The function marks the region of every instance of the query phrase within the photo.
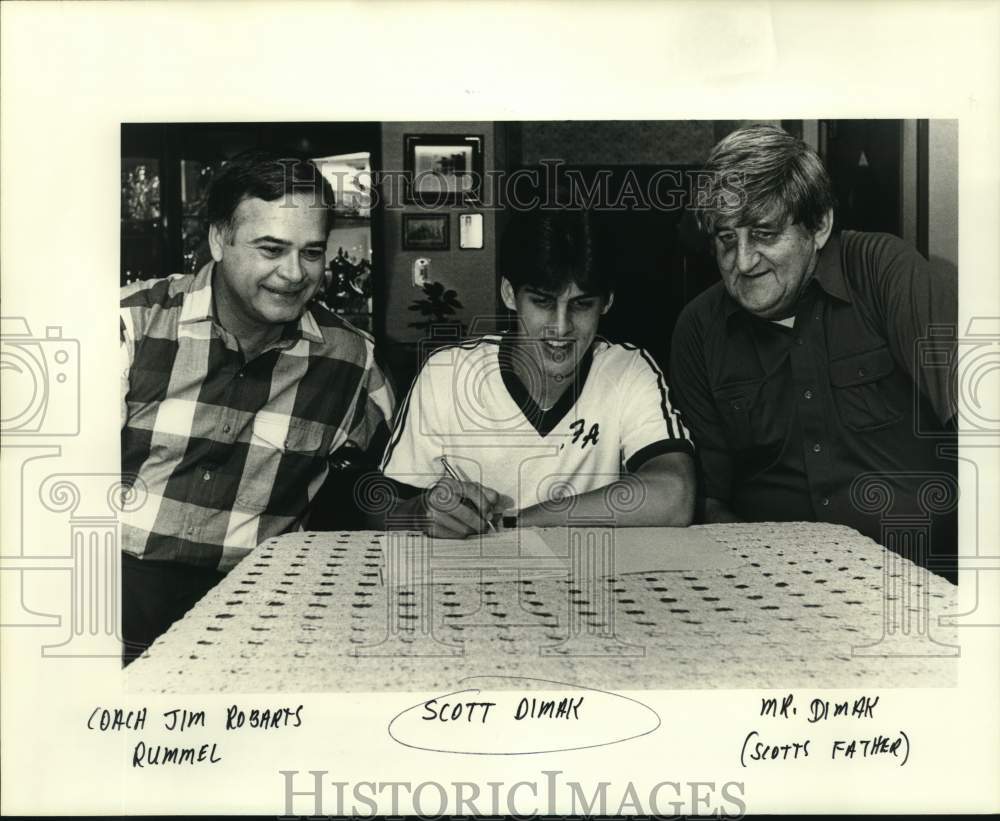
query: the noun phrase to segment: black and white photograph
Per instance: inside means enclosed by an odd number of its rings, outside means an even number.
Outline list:
[[[408,173],[406,183],[410,202],[460,202],[477,198],[481,188],[483,137],[479,136],[427,134],[408,134],[405,138],[405,168]]]
[[[449,214],[402,214],[403,250],[448,250],[450,243],[449,227],[450,219]]]
[[[185,265],[193,225],[207,238],[210,259],[180,278],[123,280],[120,327],[129,367],[122,384],[122,481],[146,499],[123,519],[123,630],[134,686],[228,689],[234,668],[263,691],[285,688],[291,669],[266,662],[292,656],[300,689],[449,687],[490,658],[498,675],[568,681],[581,669],[602,688],[750,687],[806,684],[822,669],[828,682],[941,687],[956,684],[954,633],[939,626],[956,608],[957,500],[956,413],[952,369],[957,318],[957,121],[863,120],[494,122],[486,144],[494,201],[482,205],[497,237],[476,280],[465,279],[448,241],[449,214],[404,214],[386,193],[395,171],[379,162],[399,150],[380,123],[164,125],[123,126],[122,225],[161,225],[122,257],[124,273],[150,269],[148,247],[176,249],[171,270]],[[354,327],[336,299],[329,181],[309,155],[373,157],[369,221],[382,242],[371,242],[372,336]],[[185,149],[213,171],[208,194],[192,203],[159,200],[161,211],[187,213],[178,237],[149,214],[149,191],[185,191],[170,178],[188,165]],[[429,254],[431,280],[418,290],[407,275],[407,251]],[[425,324],[398,321],[402,309],[438,300],[441,310]],[[164,152],[140,157],[135,132]],[[900,620],[922,620],[914,632],[895,635]]]
[[[482,214],[474,213],[464,213],[459,216],[459,226],[460,234],[459,247],[465,249],[481,250],[483,247],[483,221]]]
[[[408,43],[444,23],[490,34],[463,60],[388,46],[396,7],[304,6],[183,10],[153,2],[144,23],[127,7],[13,3],[3,10],[3,146],[3,443],[2,620],[3,812],[20,814],[615,815],[996,811],[996,664],[1000,657],[995,495],[1000,449],[1000,249],[1000,164],[993,146],[1000,87],[986,69],[1000,57],[999,4],[957,10],[884,3],[846,13],[718,2],[708,16],[674,7],[581,8],[570,37],[558,9],[541,3],[527,24],[428,4],[404,26]],[[337,50],[260,49],[296,31],[294,7],[344,35]],[[615,30],[629,31],[617,79],[598,66],[596,46]],[[206,52],[187,66],[151,47],[200,31]],[[61,56],[29,80],[10,72],[45,54]],[[106,43],[141,43],[127,72]],[[931,70],[924,56],[932,46],[956,58]],[[892,20],[901,41],[874,37]],[[376,41],[386,65],[370,72]]]

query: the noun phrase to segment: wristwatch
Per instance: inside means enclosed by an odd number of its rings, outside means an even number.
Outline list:
[[[504,530],[515,529],[518,527],[518,514],[516,511],[502,514],[502,525]]]

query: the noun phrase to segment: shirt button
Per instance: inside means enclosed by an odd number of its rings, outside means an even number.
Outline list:
[[[803,394],[804,398],[808,400],[811,399],[813,395],[812,391],[807,389],[808,390],[805,390]]]
[[[203,480],[208,482],[211,478],[211,472],[206,470],[203,474]]]
[[[822,506],[827,507],[825,506],[829,506],[830,502],[830,500],[828,497],[824,497],[821,501]]]
[[[864,377],[866,373],[865,369],[861,368],[859,368],[857,372],[858,376],[860,377]]]
[[[223,432],[228,435],[231,431],[231,425],[227,424],[223,426]]]
[[[819,443],[815,443],[812,448],[813,452],[816,453],[820,453],[822,450],[822,445]]]

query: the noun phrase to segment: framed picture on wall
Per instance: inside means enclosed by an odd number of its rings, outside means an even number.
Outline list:
[[[458,216],[459,222],[459,247],[462,249],[483,249],[483,218],[482,214],[474,213],[463,213]]]
[[[404,135],[404,165],[406,202],[433,205],[458,204],[478,201],[481,195],[483,170],[482,135]]]
[[[403,214],[402,219],[402,246],[404,250],[449,250],[449,214]]]

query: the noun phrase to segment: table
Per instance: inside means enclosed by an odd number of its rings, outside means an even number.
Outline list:
[[[293,533],[263,543],[126,671],[129,690],[149,692],[266,692],[450,690],[466,675],[523,676],[609,689],[952,686],[956,680],[957,631],[940,617],[956,616],[957,587],[845,527],[818,523],[744,523],[698,527],[729,560],[721,566],[698,569],[647,570],[586,579],[566,574],[516,580],[468,580],[409,586],[386,582],[386,549],[375,532]]]

